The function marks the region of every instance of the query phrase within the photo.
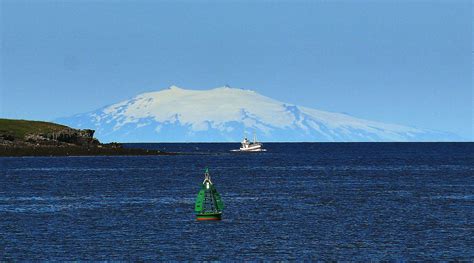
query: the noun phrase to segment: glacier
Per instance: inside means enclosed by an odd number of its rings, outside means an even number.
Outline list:
[[[96,137],[103,142],[238,142],[245,136],[253,137],[254,132],[260,141],[269,142],[395,142],[422,141],[457,141],[459,137],[451,133],[411,127],[361,119],[346,114],[330,112],[284,103],[262,95],[254,91],[225,86],[208,90],[191,90],[173,86],[160,91],[144,93],[127,100],[98,109],[94,111],[56,119],[58,123],[81,129],[89,128],[96,130]]]

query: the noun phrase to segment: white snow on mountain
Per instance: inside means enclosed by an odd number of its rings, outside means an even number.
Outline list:
[[[57,122],[78,128],[91,128],[96,130],[96,136],[103,141],[140,142],[163,142],[208,141],[212,142],[241,140],[244,134],[250,135],[255,132],[261,141],[442,141],[459,139],[454,134],[360,119],[345,114],[328,112],[284,103],[259,94],[254,91],[224,87],[207,90],[190,90],[172,86],[167,89],[155,92],[144,93],[130,99],[91,112],[58,119]]]

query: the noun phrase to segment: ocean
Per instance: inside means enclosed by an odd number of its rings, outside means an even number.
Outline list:
[[[244,154],[230,153],[240,144],[216,143],[185,143],[179,144],[128,144],[127,147],[141,147],[186,153],[175,156],[51,157],[0,158],[0,260],[8,260],[218,260],[339,260],[343,261],[390,260],[474,260],[474,143],[264,143],[268,151],[263,153]],[[194,201],[202,182],[205,167],[209,167],[213,182],[221,195],[225,205],[222,221],[199,222],[195,220]]]

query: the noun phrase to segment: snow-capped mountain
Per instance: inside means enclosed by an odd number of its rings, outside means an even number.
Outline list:
[[[164,90],[141,94],[133,98],[91,112],[58,119],[57,122],[77,128],[88,128],[95,129],[97,139],[106,142],[114,141],[125,142],[190,142],[194,141],[207,142],[240,141],[245,134],[251,137],[256,133],[260,141],[441,141],[458,139],[455,135],[423,129],[360,119],[345,114],[328,112],[284,103],[259,94],[253,91],[224,87],[207,90],[189,90],[173,86]]]

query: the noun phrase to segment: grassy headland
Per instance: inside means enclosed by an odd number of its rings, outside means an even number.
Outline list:
[[[121,144],[117,143],[103,144],[93,137],[95,130],[85,129],[83,130],[70,128],[70,127],[50,122],[8,119],[0,119],[0,156],[62,156],[105,155],[163,155],[172,153],[166,153],[156,150],[137,149],[123,148]]]
[[[24,140],[26,135],[31,134],[46,134],[60,131],[69,128],[69,127],[62,125],[48,122],[38,121],[19,120],[7,119],[0,119],[0,136],[3,135],[12,136],[16,140]]]

